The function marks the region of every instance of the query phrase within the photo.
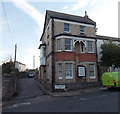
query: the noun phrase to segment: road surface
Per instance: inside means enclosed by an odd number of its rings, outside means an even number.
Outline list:
[[[19,95],[17,96],[3,108],[3,112],[118,112],[118,109],[120,112],[120,108],[118,104],[118,98],[120,94],[120,91],[114,90],[101,90],[96,92],[84,94],[78,95],[80,96],[64,97],[52,97],[48,95],[44,95],[37,85],[35,80],[33,79],[25,78],[27,79],[20,80],[19,83],[21,85],[19,89],[21,91]]]

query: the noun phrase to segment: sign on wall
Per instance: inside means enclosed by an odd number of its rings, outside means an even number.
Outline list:
[[[83,77],[85,76],[85,67],[83,66],[79,66],[78,69],[78,76]]]
[[[55,85],[55,89],[65,89],[65,85]]]

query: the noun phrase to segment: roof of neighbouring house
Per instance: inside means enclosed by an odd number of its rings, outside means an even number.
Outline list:
[[[102,40],[109,40],[116,41],[120,42],[120,38],[107,36],[97,35],[96,34],[96,38]]]
[[[54,11],[47,10],[46,13],[48,13],[48,15],[52,18],[60,19],[65,20],[79,22],[89,24],[95,25],[97,23],[95,22],[94,21],[87,17],[78,16],[64,13],[62,13]]]
[[[18,64],[26,66],[26,65],[20,62],[16,61],[15,62],[15,63],[19,63]]]

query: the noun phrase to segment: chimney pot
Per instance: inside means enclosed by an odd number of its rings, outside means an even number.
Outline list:
[[[85,11],[85,16],[83,17],[88,18],[87,11]]]

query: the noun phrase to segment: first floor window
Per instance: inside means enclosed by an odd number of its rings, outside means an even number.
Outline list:
[[[92,49],[94,49],[93,45],[93,41],[89,41],[87,42],[88,46],[87,44],[88,50],[88,52],[93,52],[94,50]]]
[[[90,64],[89,67],[89,72],[90,78],[95,78],[95,65],[94,64]]]
[[[85,32],[85,26],[80,26],[80,32],[83,33]]]
[[[58,79],[62,79],[62,64],[60,62],[58,65]]]
[[[64,24],[64,32],[69,32],[69,24],[65,23]]]
[[[58,39],[58,50],[62,50],[62,39]]]
[[[65,39],[65,50],[67,51],[71,51],[72,49],[72,40],[70,39]]]
[[[71,63],[67,63],[66,65],[65,63],[65,75],[66,79],[72,79],[73,77],[73,69],[71,68],[73,68]]]

